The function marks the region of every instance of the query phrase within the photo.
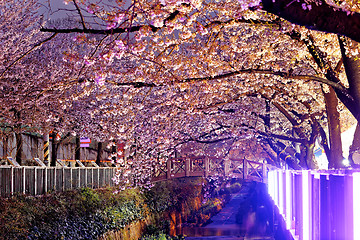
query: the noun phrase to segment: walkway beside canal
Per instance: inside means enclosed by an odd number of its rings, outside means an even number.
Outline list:
[[[214,239],[232,240],[233,239],[247,239],[251,237],[251,239],[259,239],[261,238],[253,238],[260,235],[262,239],[275,239],[272,236],[272,220],[272,216],[265,215],[269,212],[272,213],[272,209],[268,209],[267,213],[261,212],[261,210],[265,204],[264,200],[265,196],[260,196],[263,192],[259,190],[260,188],[256,182],[244,182],[240,192],[232,196],[231,200],[227,204],[219,213],[211,218],[211,223],[203,227],[195,228],[184,228],[183,233],[186,237],[187,240]],[[257,221],[253,221],[257,214]],[[255,211],[251,210],[253,209],[258,209]],[[264,224],[266,225],[264,229]]]

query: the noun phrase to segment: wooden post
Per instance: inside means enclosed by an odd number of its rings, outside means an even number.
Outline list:
[[[27,193],[26,192],[26,178],[25,167],[23,167],[23,180],[22,178],[23,182],[22,181],[23,187],[22,185],[23,188],[23,194]]]
[[[185,176],[188,177],[190,176],[191,170],[191,159],[188,157],[186,157],[185,160]]]
[[[11,185],[11,191],[10,195],[13,196],[14,192],[14,167],[11,167],[11,179],[10,177]]]
[[[62,191],[66,190],[65,189],[65,168],[62,168]]]
[[[46,132],[43,136],[43,161],[46,166],[48,166],[49,162],[50,162],[49,159],[49,134],[47,133]]]
[[[245,181],[248,177],[248,163],[246,158],[244,158],[243,161],[243,178]]]
[[[171,167],[172,161],[173,160],[169,159],[167,161],[167,179],[170,179],[171,177]]]
[[[94,177],[93,170],[94,172],[94,167],[91,167],[91,188],[93,188],[94,184]]]
[[[48,173],[47,168],[44,168],[44,193],[47,193],[48,191]]]
[[[54,173],[53,182],[54,184],[52,188],[56,191],[57,187],[57,180],[56,182],[57,176],[57,171],[56,170],[58,169],[54,168]]]
[[[78,187],[81,188],[81,172],[80,168],[77,169],[78,173]]]
[[[34,194],[36,197],[37,193],[37,180],[38,182],[37,175],[37,168],[35,167],[33,168],[34,172]]]
[[[78,136],[76,136],[76,140],[75,155],[75,160],[79,160],[80,162],[81,158],[81,144],[80,137]],[[71,161],[70,163],[70,167],[75,167],[75,162]]]
[[[89,187],[87,185],[87,176],[88,168],[85,168],[85,184],[84,182],[85,187]],[[114,175],[115,175],[115,174],[114,173]]]
[[[204,176],[207,177],[209,176],[209,172],[210,168],[209,164],[210,162],[208,157],[206,156],[204,160],[204,164],[205,168],[204,172]]]
[[[100,168],[97,168],[98,174],[97,172],[98,178],[97,188],[100,188]]]
[[[262,182],[266,184],[267,182],[267,163],[265,159],[262,164]]]

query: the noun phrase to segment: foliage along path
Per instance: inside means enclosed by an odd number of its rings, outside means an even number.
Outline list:
[[[251,211],[252,205],[255,204],[252,197],[256,187],[255,188],[256,184],[253,182],[248,183],[244,182],[242,187],[239,193],[235,194],[226,206],[216,215],[211,218],[211,223],[203,227],[195,228],[184,228],[183,233],[186,237],[187,240],[212,239],[220,239],[224,240],[237,239],[245,239],[245,235],[248,235],[249,231],[249,226],[248,215],[251,216]],[[274,239],[269,236],[265,236],[263,235],[261,239]],[[239,218],[243,218],[240,221]]]

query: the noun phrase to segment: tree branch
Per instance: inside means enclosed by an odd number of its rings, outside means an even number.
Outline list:
[[[86,29],[85,21],[80,9],[77,3],[76,4],[76,0],[73,0],[74,6],[75,6],[78,13],[80,15],[81,23],[83,27],[83,29]]]
[[[329,80],[328,79],[315,76],[305,75],[295,75],[291,73],[287,72],[280,71],[276,71],[269,69],[243,69],[235,71],[214,76],[207,77],[191,78],[179,80],[177,83],[193,82],[202,81],[206,81],[217,80],[226,78],[239,75],[242,74],[266,74],[278,76],[287,79],[307,80],[311,80],[326,84],[331,86],[347,94],[347,89],[340,84]]]
[[[257,131],[258,134],[263,136],[275,138],[282,140],[283,140],[305,144],[307,143],[307,140],[302,138],[296,138],[283,135],[276,134],[272,133],[267,133],[259,131]]]
[[[58,33],[54,33],[53,35],[46,39],[38,43],[30,49],[15,60],[0,74],[0,78],[2,78],[5,73],[14,65],[22,59],[27,55],[37,48],[44,44],[45,43],[53,39],[57,34]]]
[[[139,31],[142,27],[150,27],[151,31],[155,33],[161,29],[167,26],[167,21],[172,21],[180,12],[176,10],[163,20],[163,27],[156,27],[150,24],[148,25],[141,25],[126,27],[110,29],[88,29],[85,27],[85,23],[80,11],[74,0],[73,0],[78,11],[81,17],[81,21],[82,23],[83,29],[77,28],[66,28],[62,29],[50,28],[42,28],[39,30],[43,32],[64,33],[75,33],[98,34],[102,34],[109,35],[121,33],[128,33],[135,32]],[[225,21],[213,21],[206,25],[205,28],[210,28],[219,25],[225,26],[227,25],[243,23],[245,24],[262,25],[270,27],[281,27],[280,19],[276,19],[271,21],[260,20],[256,19],[251,19],[239,18],[237,19],[232,19]]]
[[[293,1],[295,0],[262,0],[262,9],[285,19],[293,23],[304,26],[310,29],[317,30],[325,32],[338,34],[346,36],[360,43],[360,14],[355,12],[347,12],[339,8],[336,8],[327,4],[326,2],[322,0],[314,2],[310,2],[305,0]],[[304,8],[308,8],[305,11]]]

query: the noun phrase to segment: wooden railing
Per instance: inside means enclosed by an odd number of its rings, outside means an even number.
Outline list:
[[[182,158],[173,158],[163,162],[158,162],[154,169],[152,180],[157,181],[168,179],[183,177],[187,177],[200,176],[204,177],[217,175],[256,181],[262,182],[266,182],[267,171],[272,167],[265,163],[250,161],[243,159],[234,159],[226,160],[214,157],[186,157]]]
[[[15,193],[21,193],[33,195],[39,195],[53,190],[58,191],[83,187],[99,188],[114,185],[112,179],[115,174],[116,168],[112,167],[84,166],[85,161],[67,160],[69,161],[59,160],[58,167],[32,166],[24,166],[12,165],[0,166],[0,195],[7,197]],[[242,179],[261,182],[266,182],[267,172],[270,166],[265,163],[261,163],[244,159],[239,160],[235,159],[226,160],[214,157],[186,157],[182,158],[176,158],[170,159],[164,162],[158,162],[154,167],[153,174],[151,178],[153,182],[183,177],[197,177],[220,176]],[[76,163],[81,167],[70,167],[69,162]],[[95,162],[88,159],[87,164]]]
[[[99,188],[113,185],[112,179],[115,174],[116,168],[110,167],[49,167],[27,166],[0,166],[0,195],[3,197],[9,197],[15,193],[21,193],[33,195],[40,195],[50,191],[60,191],[84,187]]]

